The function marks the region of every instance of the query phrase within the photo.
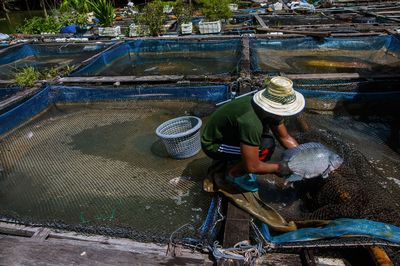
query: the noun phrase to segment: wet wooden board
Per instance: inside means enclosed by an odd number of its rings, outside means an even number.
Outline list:
[[[235,244],[244,240],[249,240],[250,219],[250,215],[229,202],[228,204],[226,221],[225,222],[225,227],[223,243],[223,247],[233,247]]]
[[[133,251],[116,249],[107,245],[97,243],[63,240],[49,240],[43,241],[30,238],[11,236],[0,236],[0,264],[3,265],[130,265],[134,264],[139,265],[207,265],[209,261],[198,255],[182,257],[170,257],[157,254],[147,253],[140,253]]]

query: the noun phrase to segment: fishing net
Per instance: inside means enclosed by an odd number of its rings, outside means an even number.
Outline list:
[[[304,114],[302,118],[310,126],[307,131],[298,131],[295,135],[299,142],[320,142],[344,158],[344,162],[340,168],[331,174],[328,179],[316,178],[295,183],[294,188],[280,190],[275,188],[278,181],[269,176],[269,183],[275,184],[264,189],[261,193],[270,195],[262,197],[266,202],[273,205],[286,220],[302,220],[317,219],[330,220],[338,218],[362,218],[389,223],[400,226],[400,193],[399,180],[395,178],[400,170],[400,156],[385,144],[384,140],[388,133],[382,129],[382,123],[366,123],[344,118],[319,115]]]
[[[54,43],[48,43],[44,44],[26,44],[21,46],[13,47],[3,52],[0,57],[0,79],[9,79],[13,78],[18,69],[31,66],[41,71],[52,68],[57,68],[77,65],[83,61],[107,48],[109,44],[103,43],[83,43],[79,44],[69,43],[64,44]]]
[[[379,36],[375,37],[335,38],[316,39],[312,38],[276,39],[269,40],[267,39],[253,39],[250,41],[251,53],[251,69],[256,72],[271,73],[279,72],[288,74],[303,73],[365,73],[397,73],[399,64],[399,40],[397,37],[385,36]]]
[[[210,40],[200,42],[197,40],[138,40],[126,42],[104,53],[87,65],[80,68],[71,74],[71,76],[128,76],[171,75],[175,74],[184,75],[227,74],[233,74],[238,73],[240,61],[240,55],[241,43],[240,39],[234,39],[230,40],[220,40],[216,41]]]
[[[202,152],[186,160],[174,160],[168,157],[161,143],[155,134],[155,128],[164,121],[189,112],[208,109],[211,104],[181,101],[177,102],[131,101],[78,105],[54,105],[44,114],[10,133],[0,141],[0,218],[30,225],[40,225],[84,232],[132,238],[139,241],[168,242],[170,238],[179,239],[190,237],[198,240],[201,235],[197,230],[203,226],[203,237],[208,238],[206,234],[213,224],[216,207],[209,211],[211,196],[202,191],[201,180],[205,174],[210,161]]]
[[[396,225],[400,225],[399,186],[392,180],[377,170],[373,165],[361,152],[354,148],[351,144],[345,143],[328,131],[324,132],[317,132],[313,132],[305,133],[298,137],[302,142],[317,141],[322,143],[336,151],[344,158],[344,163],[340,168],[327,179],[315,179],[298,184],[299,194],[301,195],[305,205],[310,212],[303,216],[310,219],[322,219],[327,220],[344,217],[355,218],[362,218],[389,223]]]

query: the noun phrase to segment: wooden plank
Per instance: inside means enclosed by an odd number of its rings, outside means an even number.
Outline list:
[[[1,110],[8,107],[24,98],[29,97],[32,95],[33,95],[41,89],[36,87],[37,88],[32,88],[19,92],[16,94],[0,102],[0,110]]]
[[[370,78],[396,78],[400,77],[400,74],[392,73],[394,74],[365,74],[365,75],[357,73],[322,73],[320,74],[286,74],[285,76],[293,80],[314,79],[340,79],[338,80],[349,79]]]
[[[13,79],[11,80],[0,80],[0,85],[7,85],[15,83],[15,80]]]
[[[255,17],[257,21],[260,25],[262,28],[263,29],[269,28],[268,27],[265,23],[263,19],[257,14],[255,14],[254,17]]]
[[[46,240],[46,239],[49,235],[51,231],[49,230],[51,229],[45,228],[39,228],[32,236],[31,238],[38,240]]]
[[[98,244],[74,241],[74,242],[55,240],[40,241],[33,239],[10,236],[6,236],[0,239],[0,260],[3,265],[130,265],[134,264],[139,265],[201,265],[205,264],[206,260],[202,255],[183,257],[170,257],[159,255],[143,253],[132,251],[118,250],[103,244]]]
[[[249,240],[250,219],[250,215],[229,202],[228,204],[227,215],[225,223],[225,228],[223,242],[223,247],[233,247],[237,243],[245,240]]]
[[[257,31],[270,32],[279,32],[293,34],[297,34],[309,36],[318,37],[327,37],[331,35],[331,32],[324,32],[306,31],[299,31],[282,29],[272,28],[257,28]]]
[[[386,35],[388,35],[381,32],[366,32],[364,33],[346,33],[348,34],[340,33],[332,33],[331,37],[354,37],[369,36]],[[386,33],[386,30],[385,31]]]
[[[107,82],[105,83],[124,82],[147,82],[151,81],[155,82],[168,81],[178,81],[183,79],[185,77],[182,75],[161,75],[157,76],[102,76],[80,77],[64,77],[57,80],[62,83],[79,83],[83,82],[92,83],[100,83]]]
[[[122,82],[133,83],[156,82],[158,83],[163,82],[171,82],[192,81],[207,81],[226,82],[234,79],[236,77],[224,74],[222,75],[170,75],[148,76],[102,76],[80,77],[65,77],[58,79],[58,83],[109,83]]]
[[[0,222],[0,234],[6,234],[19,236],[30,237],[38,230],[38,228],[30,227],[22,225],[14,224],[10,223]]]
[[[301,259],[301,257],[297,254],[274,253],[273,253],[269,253],[255,260],[254,265],[275,266],[288,266],[286,265],[295,266],[301,266],[303,265]]]

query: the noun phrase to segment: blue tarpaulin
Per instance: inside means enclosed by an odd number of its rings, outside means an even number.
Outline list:
[[[375,238],[395,243],[400,243],[400,228],[396,226],[380,222],[362,219],[353,219],[343,218],[331,221],[328,225],[320,228],[304,228],[275,236],[271,236],[267,225],[262,224],[261,231],[266,240],[270,241],[277,244],[316,240],[346,236],[361,236]]]

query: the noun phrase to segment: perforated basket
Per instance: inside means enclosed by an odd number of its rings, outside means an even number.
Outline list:
[[[172,119],[167,121],[163,123],[156,129],[156,133],[162,140],[165,146],[168,153],[172,158],[179,159],[189,158],[189,157],[193,156],[199,152],[201,148],[200,139],[200,130],[202,123],[201,119],[194,116],[185,116]]]

